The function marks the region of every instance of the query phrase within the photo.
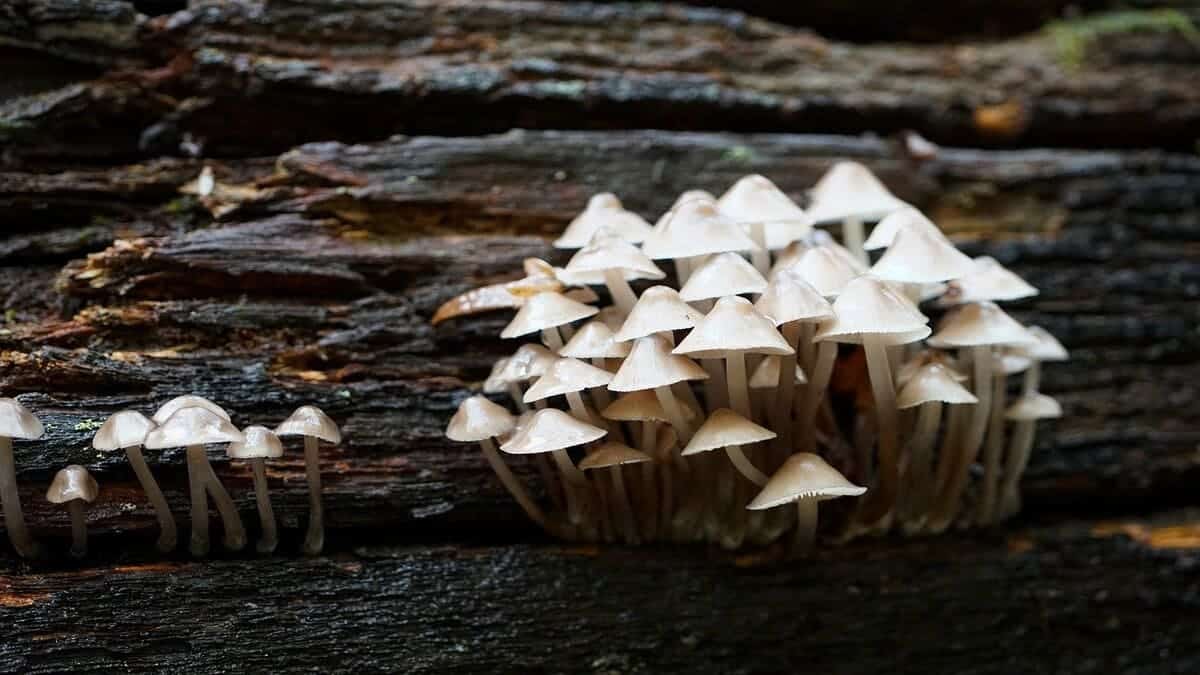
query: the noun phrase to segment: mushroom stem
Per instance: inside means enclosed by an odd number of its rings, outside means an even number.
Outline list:
[[[749,235],[757,247],[751,251],[751,260],[753,265],[759,273],[765,276],[769,273],[771,265],[770,253],[766,245],[765,222],[757,221],[749,224]]]
[[[813,372],[809,374],[809,381],[803,403],[803,413],[797,421],[799,428],[799,436],[802,440],[800,452],[815,453],[816,443],[816,416],[829,383],[837,353],[837,344],[831,341],[824,341],[819,344]]]
[[[740,351],[728,351],[725,358],[727,386],[731,409],[749,420],[753,418],[749,395],[749,391],[746,374],[745,354]]]
[[[8,437],[0,437],[0,500],[2,504],[5,525],[10,540],[19,555],[26,558],[38,557],[39,548],[27,529],[20,503],[15,471],[15,462],[12,446],[12,439]]]
[[[1023,382],[1023,395],[1027,396],[1037,392],[1040,386],[1040,378],[1041,366],[1039,361],[1033,360],[1025,372]]]
[[[187,446],[186,453],[189,481],[191,529],[190,540],[190,550],[193,556],[200,557],[207,555],[210,547],[209,535],[208,509],[204,475],[204,467],[207,463],[203,446],[197,445]]]
[[[541,478],[545,486],[546,491],[554,508],[560,511],[564,509],[565,505],[560,483],[555,474],[554,469],[551,465],[550,461],[543,453],[535,456],[534,462]]]
[[[1004,402],[1006,390],[1006,379],[1003,373],[997,373],[993,378],[993,397],[985,446],[983,482],[975,521],[980,525],[988,525],[994,522],[994,515],[996,511],[1001,464],[1004,447]]]
[[[306,477],[308,485],[310,514],[308,526],[303,546],[304,553],[308,555],[318,555],[323,549],[324,540],[323,507],[321,493],[322,489],[318,450],[319,446],[319,438],[312,436],[305,436],[305,461]]]
[[[581,498],[576,489],[582,485],[586,485],[586,478],[574,464],[565,450],[560,449],[551,453],[562,475],[562,483],[567,502],[568,514],[569,521],[574,525],[583,525],[583,516],[580,503]]]
[[[565,393],[572,415],[579,420],[588,423],[593,423],[595,422],[583,401],[580,392],[575,391]],[[605,423],[602,419],[601,424]]]
[[[773,427],[778,433],[774,446],[785,452],[790,452],[793,436],[793,427],[791,419],[796,383],[794,365],[799,357],[798,347],[801,335],[801,323],[793,322],[784,325],[781,333],[788,343],[798,354],[794,357],[782,357],[776,388],[776,398],[770,415]]]
[[[590,394],[596,406],[597,410],[604,410],[612,401],[608,391],[605,387],[597,387],[590,390]],[[607,363],[605,358],[592,358],[590,364],[603,370],[608,370]]]
[[[819,501],[815,499],[801,499],[796,502],[797,508],[797,519],[792,551],[793,556],[806,556],[812,549],[816,534],[819,515]]]
[[[656,538],[658,531],[659,496],[657,485],[657,469],[654,462],[643,462],[640,471],[641,477],[640,492],[642,496],[642,503],[638,505],[637,510],[644,514],[642,520],[646,540],[652,540]]]
[[[709,376],[703,383],[707,410],[712,411],[722,407],[727,407],[726,394],[725,366],[720,359],[701,359],[700,363]]]
[[[627,316],[637,301],[637,297],[622,272],[618,269],[609,269],[604,271],[604,281],[615,305],[620,313]]]
[[[687,423],[681,407],[669,386],[661,386],[654,389],[655,394],[667,417],[669,422],[677,431],[681,441],[691,437],[691,431]]]
[[[686,283],[690,276],[691,272],[691,265],[688,257],[672,259],[675,267],[678,284],[680,288]]]
[[[624,538],[627,544],[640,544],[638,529],[629,497],[625,487],[622,465],[617,465],[610,468],[612,480],[614,509],[619,515]]]
[[[156,543],[157,550],[164,553],[174,549],[177,541],[176,523],[165,497],[156,482],[146,462],[140,446],[126,447],[126,455],[134,472],[155,512],[156,517],[160,527],[160,534]]]
[[[868,264],[869,260],[864,248],[864,225],[861,219],[857,218],[849,218],[843,221],[843,242],[846,248],[862,263]]]
[[[72,544],[70,552],[73,557],[80,558],[86,556],[88,548],[86,522],[83,501],[79,499],[70,500],[67,505],[71,520],[72,534]]]
[[[999,511],[999,518],[1003,519],[1016,514],[1020,509],[1020,502],[1019,481],[1030,458],[1035,436],[1036,422],[1032,420],[1021,420],[1016,423],[1014,428],[1007,459],[1003,484],[1000,492],[1001,496],[1001,503]]]
[[[246,541],[245,530],[236,506],[228,492],[221,483],[211,465],[201,449],[201,456],[203,464],[205,488],[212,498],[223,524],[223,545],[227,550],[238,551],[245,547]]]
[[[644,420],[641,425],[640,449],[655,459],[655,461],[642,463],[642,476],[641,491],[644,495],[643,502],[639,507],[643,514],[642,521],[646,539],[653,540],[658,533],[660,520],[665,524],[670,508],[666,501],[670,499],[669,487],[671,482],[668,474],[662,479],[663,493],[659,494],[658,473],[666,474],[670,470],[669,463],[665,462],[658,466],[660,456],[657,450],[657,422],[653,420]]]
[[[746,456],[740,446],[736,445],[730,445],[725,447],[726,453],[735,469],[748,480],[761,487],[765,485],[768,480],[768,476],[758,469],[754,465]]]
[[[917,530],[923,522],[931,502],[934,485],[932,458],[932,450],[940,423],[944,405],[939,401],[930,401],[920,407],[910,447],[910,459],[902,512],[906,532],[911,534]]]
[[[564,347],[564,341],[556,327],[550,327],[542,330],[541,333],[543,341],[550,350],[556,353]]]
[[[971,412],[969,425],[962,436],[962,442],[948,477],[948,482],[930,521],[932,531],[939,533],[945,531],[956,516],[962,495],[965,490],[970,467],[974,463],[986,432],[991,410],[993,357],[990,345],[972,347],[975,380],[974,393],[978,401]]]
[[[544,529],[548,525],[544,513],[513,474],[498,452],[494,440],[489,437],[478,442],[489,464],[504,486],[525,512],[528,517]]]
[[[276,522],[269,496],[268,486],[265,469],[265,459],[261,457],[251,459],[255,489],[256,501],[260,521],[261,533],[255,549],[259,552],[266,554],[272,553],[278,545],[278,538]]]
[[[885,343],[877,336],[870,334],[863,334],[863,343],[874,400],[877,423],[879,465],[876,487],[862,504],[857,518],[863,525],[872,525],[889,513],[895,504],[899,481],[898,440],[898,425],[894,386]]]
[[[510,396],[517,408],[519,412],[524,412],[528,410],[528,406],[523,399],[523,393],[519,385],[515,382],[509,382],[507,385],[507,390]]]

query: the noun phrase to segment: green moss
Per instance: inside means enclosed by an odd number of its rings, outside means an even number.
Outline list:
[[[74,425],[73,429],[78,432],[91,431],[95,431],[103,426],[103,421],[96,419],[86,419],[79,422]]]
[[[1065,68],[1079,68],[1086,60],[1088,52],[1095,42],[1103,37],[1135,32],[1175,32],[1200,46],[1200,32],[1187,16],[1174,9],[1116,11],[1092,15],[1076,19],[1057,21],[1048,24],[1045,29],[1053,41],[1060,62]]]
[[[746,164],[752,162],[755,158],[755,151],[751,148],[746,146],[738,145],[726,149],[722,155],[722,160],[724,161],[742,164]]]

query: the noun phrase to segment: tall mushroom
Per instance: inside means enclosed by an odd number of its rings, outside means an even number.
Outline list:
[[[97,483],[84,466],[70,465],[57,472],[46,494],[47,501],[56,504],[66,504],[70,515],[72,531],[71,555],[77,558],[83,558],[87,552],[87,534],[84,505],[93,502],[98,495],[99,487]]]
[[[133,410],[122,410],[109,417],[93,437],[93,448],[102,452],[124,451],[155,513],[161,531],[155,545],[160,552],[168,552],[175,548],[177,540],[176,522],[165,498],[146,462],[141,449],[146,436],[156,426],[154,422],[141,413]]]
[[[578,249],[587,245],[597,231],[602,228],[608,228],[623,239],[631,243],[641,243],[651,232],[651,225],[636,214],[624,209],[619,199],[613,193],[599,193],[590,198],[585,209],[570,222],[564,232],[554,243],[555,248],[564,249]]]
[[[765,275],[770,267],[770,251],[785,249],[791,242],[804,238],[812,229],[811,220],[804,211],[770,180],[760,175],[754,174],[742,177],[721,196],[717,203],[718,209],[729,218],[746,228],[759,248],[752,252],[755,267]]]
[[[652,459],[650,455],[614,441],[609,441],[599,446],[579,463],[579,469],[584,471],[608,468],[613,487],[614,510],[621,525],[621,532],[626,543],[634,544],[640,543],[639,530],[632,503],[625,485],[623,467],[628,464],[649,463]]]
[[[682,453],[684,457],[714,450],[723,449],[735,469],[748,480],[761,487],[767,483],[768,477],[751,462],[743,452],[742,447],[774,438],[776,433],[761,426],[732,410],[723,408],[713,412],[687,444]]]
[[[819,514],[819,501],[848,496],[861,496],[868,489],[853,484],[817,454],[799,453],[790,457],[771,477],[760,493],[754,498],[746,508],[752,510],[768,509],[794,502],[797,506],[798,516],[793,547],[793,554],[803,555],[809,552],[815,539]]]
[[[655,334],[635,339],[631,352],[608,385],[610,391],[623,393],[649,390],[653,390],[667,417],[682,439],[690,438],[691,431],[683,405],[675,396],[670,386],[676,383],[706,379],[709,375],[693,361],[685,357],[672,354],[669,343],[660,335]]]
[[[278,458],[283,455],[283,445],[274,432],[262,426],[253,425],[242,429],[244,441],[230,443],[227,447],[227,455],[232,459],[248,460],[251,464],[261,531],[259,540],[255,546],[259,553],[272,553],[278,545],[277,525],[271,504],[265,468],[265,460]]]
[[[587,390],[606,387],[613,379],[613,373],[572,358],[560,358],[553,363],[543,376],[536,381],[526,392],[524,397],[525,403],[531,403],[562,394],[567,400],[572,414],[581,421],[592,423],[597,421],[597,416],[584,402],[580,393]]]
[[[224,546],[230,550],[240,550],[245,544],[245,532],[235,505],[209,464],[204,448],[205,444],[228,443],[244,440],[242,433],[227,420],[208,408],[195,406],[178,408],[157,427],[147,434],[143,445],[148,449],[160,449],[186,446],[190,488],[192,526],[189,550],[197,557],[206,555],[209,550],[209,538],[207,494],[212,496],[224,525]]]
[[[574,359],[587,360],[595,367],[600,369],[611,370],[610,359],[619,361],[628,355],[631,349],[631,344],[617,341],[613,329],[601,321],[593,319],[580,328],[572,338],[559,352],[560,356]],[[606,389],[600,388],[591,391],[592,398],[598,408],[602,409],[610,404],[611,400]]]
[[[341,443],[342,437],[339,427],[319,408],[312,405],[306,405],[298,408],[286,419],[276,427],[275,434],[281,437],[290,436],[304,436],[306,477],[308,485],[310,509],[310,516],[303,549],[307,555],[317,555],[323,550],[324,538],[323,509],[321,495],[321,479],[318,450],[320,441],[335,444]]]
[[[693,271],[688,281],[679,292],[679,297],[686,302],[693,303],[728,296],[763,293],[767,286],[767,281],[763,275],[743,257],[735,253],[726,252],[713,255]]]
[[[1006,518],[1016,514],[1020,509],[1020,494],[1018,485],[1032,451],[1036,421],[1044,419],[1054,419],[1062,416],[1061,406],[1052,398],[1037,391],[1025,394],[1012,405],[1005,413],[1005,418],[1016,423],[1009,450],[1009,455],[1003,484],[1000,490],[1001,500],[998,517]]]
[[[864,248],[864,221],[875,221],[907,205],[896,197],[864,166],[856,162],[843,161],[834,165],[817,182],[811,193],[811,201],[807,213],[813,223],[818,224],[841,221],[843,230],[843,241],[848,249],[864,264],[867,260]]]
[[[666,274],[635,246],[607,229],[602,229],[582,248],[571,258],[563,271],[573,284],[605,285],[615,305],[622,314],[629,314],[638,298],[629,284],[630,280],[644,279],[661,280]]]
[[[720,213],[715,202],[701,198],[681,203],[671,211],[670,217],[645,240],[642,247],[643,253],[654,260],[673,259],[681,285],[689,279],[691,269],[700,257],[726,252],[755,251],[758,245],[735,223]]]
[[[26,558],[38,557],[40,549],[28,531],[22,510],[16,481],[15,462],[12,445],[12,439],[35,440],[43,435],[44,427],[36,417],[16,400],[11,398],[0,398],[0,498],[8,537],[19,555]]]
[[[921,286],[957,279],[972,273],[976,265],[969,257],[962,253],[939,231],[913,221],[896,227],[889,246],[885,252],[869,271],[871,275],[884,280],[903,284],[912,291],[905,294],[914,301],[919,299]]]
[[[595,307],[574,301],[561,294],[552,292],[542,292],[529,298],[506,327],[501,331],[501,337],[506,339],[519,337],[539,332],[544,342],[549,349],[556,352],[563,347],[570,335],[564,335],[569,329],[572,322],[593,316],[599,311]]]

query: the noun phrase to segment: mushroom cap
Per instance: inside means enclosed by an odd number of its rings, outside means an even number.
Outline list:
[[[661,425],[657,431],[657,437],[655,443],[655,452],[661,457],[666,457],[669,452],[678,445],[679,439],[677,431],[669,425]]]
[[[608,229],[602,229],[583,247],[574,254],[564,269],[564,282],[580,285],[585,284],[605,284],[605,271],[613,270],[619,271],[625,280],[646,279],[658,280],[665,278],[665,273],[634,245],[621,238]]]
[[[244,441],[230,443],[226,448],[227,456],[234,459],[277,458],[283,456],[283,447],[282,443],[276,434],[268,428],[258,425],[251,425],[242,430]]]
[[[585,209],[572,220],[562,234],[554,243],[555,247],[561,249],[575,249],[584,247],[599,229],[608,228],[622,238],[629,242],[638,243],[642,241],[650,234],[651,228],[647,222],[635,213],[625,210],[617,197],[611,193],[602,193],[591,196]]]
[[[501,338],[514,338],[570,323],[597,314],[598,308],[572,300],[559,293],[553,292],[543,292],[529,297],[501,333]]]
[[[933,364],[942,365],[957,382],[964,382],[969,378],[958,370],[958,362],[948,353],[943,351],[930,349],[923,349],[913,357],[902,363],[896,372],[895,383],[897,388],[901,388],[926,365]]]
[[[44,433],[44,428],[40,420],[14,398],[0,398],[0,436],[14,439],[33,440],[41,437]]]
[[[578,468],[583,470],[604,468],[654,461],[650,455],[615,441],[607,441],[592,451],[579,462]]]
[[[528,343],[521,346],[509,359],[499,376],[505,382],[523,382],[541,376],[559,357],[554,352],[539,344]]]
[[[978,399],[960,384],[954,372],[940,363],[929,363],[918,370],[903,386],[897,396],[897,406],[901,409],[910,408],[934,401],[951,404],[970,404],[977,403]]]
[[[593,319],[602,322],[611,329],[615,331],[619,330],[626,317],[618,307],[610,305],[603,307],[594,315]]]
[[[953,348],[988,345],[1032,345],[1037,341],[1022,325],[1010,317],[993,302],[978,302],[961,306],[952,313],[943,318],[936,333],[927,342],[932,346],[942,348]]]
[[[315,437],[330,443],[341,443],[342,437],[339,427],[319,408],[312,405],[306,405],[298,408],[286,419],[278,425],[274,431],[279,436],[298,436]]]
[[[1054,399],[1037,391],[1023,396],[1011,405],[1005,413],[1005,419],[1016,421],[1031,421],[1040,419],[1057,418],[1062,417],[1062,410],[1060,404]]]
[[[681,205],[690,201],[703,201],[711,203],[716,201],[716,197],[711,193],[705,190],[695,189],[691,189],[680,194],[673,203],[671,207],[658,218],[653,227],[653,232],[658,232],[664,229],[666,225],[674,216],[675,210]]]
[[[1033,325],[1026,328],[1027,331],[1037,342],[1022,349],[1031,358],[1040,361],[1064,361],[1069,359],[1069,353],[1061,343],[1050,333],[1040,326]]]
[[[693,354],[700,358],[722,358],[727,352],[734,351],[749,353],[783,355],[794,354],[793,350],[768,318],[758,313],[751,302],[738,296],[727,296],[719,299],[711,310],[689,333],[672,352],[676,354]]]
[[[758,270],[739,254],[730,252],[713,255],[693,272],[679,293],[681,299],[688,302],[747,293],[761,293],[767,286],[767,281]]]
[[[895,197],[871,171],[857,162],[843,161],[834,165],[818,180],[811,193],[811,203],[807,213],[814,223],[823,223],[854,218],[866,221],[877,220],[908,205]]]
[[[1010,301],[1038,295],[1039,290],[989,256],[982,256],[974,259],[974,267],[972,272],[950,283],[948,291],[942,299],[943,304],[957,304],[984,301]]]
[[[945,237],[940,228],[914,207],[904,207],[887,215],[874,226],[870,235],[864,243],[864,250],[875,250],[889,247],[893,244],[893,240],[900,229],[911,228],[928,231],[944,239]]]
[[[624,360],[608,386],[610,391],[623,392],[647,390],[689,380],[703,380],[709,377],[706,371],[689,358],[671,353],[670,343],[661,335],[649,335],[635,340],[629,356]]]
[[[962,253],[939,232],[908,225],[898,229],[891,245],[870,270],[872,275],[882,279],[904,283],[929,284],[959,278],[971,273],[974,267],[972,259]]]
[[[99,489],[98,484],[85,467],[78,465],[70,465],[57,472],[46,494],[47,501],[57,504],[61,504],[76,500],[82,500],[89,503],[94,501],[98,495]]]
[[[748,386],[753,389],[769,389],[777,387],[782,364],[785,359],[781,356],[766,356],[758,365],[749,379]],[[798,363],[788,359],[794,366],[794,384],[803,384],[807,382],[806,376]]]
[[[861,260],[847,248],[839,243],[830,233],[824,230],[814,230],[811,237],[813,247],[826,248],[830,249],[833,253],[843,259],[860,273],[866,273],[868,265]]]
[[[834,297],[842,293],[848,283],[860,275],[860,271],[844,257],[840,255],[831,247],[821,246],[810,249],[801,257],[799,262],[789,268],[825,297]]]
[[[769,319],[777,326],[796,321],[815,322],[832,318],[833,312],[831,305],[816,289],[794,270],[784,268],[779,270],[773,274],[765,290],[755,303],[755,309],[761,314]]]
[[[122,410],[110,416],[96,433],[93,438],[93,448],[100,451],[114,451],[141,445],[150,431],[156,427],[155,423],[143,414],[134,410]]]
[[[616,341],[614,330],[603,322],[593,319],[580,328],[564,346],[559,352],[560,356],[579,359],[608,358],[623,358],[628,355],[631,348],[629,344]]]
[[[215,443],[224,443],[244,440],[243,434],[232,423],[205,407],[186,407],[178,410],[145,437],[144,446],[149,449],[158,449]]]
[[[572,358],[559,358],[525,393],[523,399],[527,404],[551,397],[593,388],[606,387],[614,377],[611,372]]]
[[[998,349],[994,355],[994,362],[999,369],[1006,375],[1014,375],[1025,371],[1033,364],[1033,359],[1018,347],[1008,347]]]
[[[601,414],[604,418],[618,421],[643,422],[647,421],[666,422],[670,421],[653,390],[647,389],[624,394],[606,407]],[[689,405],[680,405],[686,420],[695,419],[696,411]]]
[[[535,412],[529,419],[500,449],[508,454],[536,454],[560,450],[594,441],[606,435],[607,431],[577,419],[559,409],[545,408]]]
[[[505,392],[510,381],[504,378],[504,374],[510,359],[509,357],[503,357],[495,361],[488,376],[482,384],[482,391],[486,394]]]
[[[749,420],[729,408],[719,408],[712,413],[688,443],[681,454],[687,456],[732,446],[748,445],[777,437],[776,433]]]
[[[643,244],[642,252],[653,259],[679,259],[732,251],[750,251],[758,248],[741,227],[719,212],[715,202],[698,199],[682,203],[673,209],[669,218],[663,222],[662,227],[651,234]]]
[[[813,341],[830,340],[858,344],[862,343],[862,335],[869,334],[882,338],[888,345],[905,344],[923,339],[930,334],[930,328],[925,324],[928,320],[905,298],[884,282],[869,276],[861,276],[849,283],[833,304],[834,318],[821,324]]]
[[[692,328],[696,322],[703,318],[703,314],[683,301],[676,290],[667,286],[654,286],[644,291],[615,335],[617,341],[624,342],[656,333]]]
[[[514,428],[516,420],[508,410],[484,397],[477,395],[463,400],[447,425],[446,434],[448,439],[458,442],[476,442],[490,438],[500,437]]]
[[[805,236],[812,228],[812,222],[802,209],[771,181],[760,175],[754,174],[742,177],[721,196],[717,203],[718,209],[735,222],[742,224],[756,224],[761,222],[764,226],[766,247],[770,250],[784,249],[789,243]]]
[[[154,423],[161,425],[177,411],[187,407],[198,407],[206,409],[227,421],[231,419],[228,412],[207,398],[195,395],[182,395],[169,400],[157,409],[152,417]]]
[[[804,240],[794,241],[776,254],[774,263],[767,279],[772,278],[778,271],[792,266],[798,263],[804,254],[814,246],[811,236]]]
[[[867,492],[866,488],[855,485],[818,455],[807,453],[798,453],[789,457],[785,462],[770,478],[762,490],[745,508],[752,510],[762,510],[801,500],[825,500],[848,496],[859,496]]]

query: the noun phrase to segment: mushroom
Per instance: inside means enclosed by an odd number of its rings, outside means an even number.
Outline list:
[[[464,400],[450,420],[445,433],[450,440],[458,442],[477,442],[489,464],[504,486],[525,512],[527,516],[543,529],[548,527],[547,517],[512,472],[497,451],[496,439],[512,431],[515,426],[515,419],[506,409],[481,396],[474,396]]]
[[[658,333],[673,346],[674,342],[673,331],[690,329],[703,317],[703,313],[684,302],[676,290],[667,286],[653,286],[642,293],[633,309],[625,319],[613,338],[619,342],[626,342]]]
[[[541,376],[558,357],[555,353],[540,344],[526,343],[521,346],[505,363],[504,367],[494,376],[498,382],[502,382],[518,409],[522,411],[527,409],[524,399],[524,392],[521,388],[520,384],[535,379]]]
[[[736,253],[727,252],[714,255],[694,270],[688,281],[679,292],[679,296],[683,301],[691,303],[727,296],[762,293],[767,286],[767,281],[757,269]]]
[[[255,548],[261,553],[272,553],[278,545],[278,538],[276,522],[270,500],[264,460],[278,458],[283,455],[283,445],[274,432],[262,426],[252,425],[241,430],[245,440],[231,443],[227,446],[227,455],[232,459],[249,460],[252,468],[257,508],[259,515],[261,530],[261,536]]]
[[[990,257],[982,256],[974,259],[974,266],[972,272],[950,283],[946,292],[940,300],[940,304],[947,305],[984,301],[1011,301],[1038,295],[1038,290]]]
[[[160,449],[186,446],[190,488],[192,525],[189,550],[197,557],[205,555],[209,552],[208,514],[206,493],[212,496],[224,525],[224,546],[230,550],[240,550],[245,544],[245,532],[235,505],[213,470],[205,454],[204,444],[237,442],[244,440],[242,433],[227,420],[206,406],[179,407],[157,427],[147,434],[143,446],[148,449]]]
[[[585,209],[570,222],[564,232],[554,243],[555,248],[564,249],[578,249],[587,245],[597,231],[602,228],[608,228],[627,242],[640,243],[650,234],[651,228],[650,224],[636,214],[624,209],[619,199],[613,193],[599,193],[590,198]]]
[[[630,280],[644,279],[661,280],[666,274],[635,246],[607,229],[601,229],[586,246],[577,251],[564,268],[565,274],[573,284],[605,284],[618,311],[628,315],[638,298],[629,284]]]
[[[758,247],[752,254],[755,266],[761,273],[766,274],[771,265],[769,251],[785,249],[790,243],[806,236],[812,229],[811,220],[802,209],[772,182],[763,176],[755,174],[742,177],[721,196],[717,203],[718,209],[725,215],[749,230],[750,235]]]
[[[790,457],[771,477],[763,489],[746,508],[750,510],[761,510],[796,502],[798,516],[793,547],[794,555],[804,555],[810,551],[815,538],[819,515],[818,510],[820,501],[847,496],[861,496],[868,489],[853,484],[818,455],[810,453],[798,453]]]
[[[971,273],[975,263],[951,244],[940,232],[921,225],[911,223],[896,227],[891,243],[884,254],[870,269],[870,274],[880,279],[904,284],[906,296],[915,301],[919,300],[922,285],[939,283],[962,277]]]
[[[162,425],[178,410],[189,407],[198,407],[208,410],[226,421],[230,421],[230,416],[228,412],[207,398],[195,395],[182,395],[169,400],[157,409],[152,417],[152,421],[157,425]]]
[[[575,359],[587,359],[596,368],[610,370],[609,359],[622,359],[627,356],[631,349],[631,345],[615,340],[614,329],[601,321],[593,319],[584,325],[560,351],[560,356]],[[611,400],[605,387],[591,390],[592,398],[598,408],[602,409],[610,404]]]
[[[12,439],[35,440],[43,435],[44,427],[36,417],[16,400],[11,398],[0,398],[0,500],[2,504],[5,526],[10,540],[19,555],[26,558],[38,557],[40,548],[30,534],[25,522],[16,481],[15,462],[12,445]]]
[[[841,220],[843,229],[843,240],[846,246],[856,258],[865,263],[867,259],[864,248],[864,233],[863,222],[877,220],[908,205],[890,193],[884,185],[864,166],[856,162],[843,161],[836,164],[821,177],[812,190],[811,201],[807,214],[816,225]]]
[[[570,335],[564,335],[572,322],[589,317],[597,313],[597,308],[571,300],[559,293],[546,292],[537,294],[529,298],[501,333],[502,339],[515,338],[534,333],[540,333],[547,347],[555,352],[564,346],[564,339],[569,339]]]
[[[860,275],[862,271],[848,258],[838,253],[835,248],[828,246],[820,246],[809,249],[794,265],[783,269],[791,269],[824,297],[835,297],[841,293],[849,282]]]
[[[638,544],[640,540],[637,523],[625,484],[623,474],[623,466],[629,464],[648,463],[653,460],[648,454],[613,441],[609,441],[599,446],[579,463],[579,469],[583,471],[608,468],[611,477],[615,502],[613,510],[617,512],[622,528],[622,534],[627,544]]]
[[[83,558],[87,552],[87,533],[84,509],[84,504],[93,502],[99,493],[99,486],[84,466],[70,465],[57,472],[46,494],[47,501],[56,504],[66,504],[71,518],[72,538],[71,555],[77,558]]]
[[[901,229],[911,228],[925,231],[939,237],[945,238],[940,228],[914,207],[905,206],[887,215],[876,224],[870,235],[864,243],[864,249],[868,251],[887,248],[891,246],[897,232]]]
[[[141,413],[133,410],[122,410],[109,417],[94,436],[92,445],[95,449],[102,452],[124,450],[130,464],[155,512],[160,531],[156,546],[159,551],[168,552],[175,548],[177,540],[176,522],[165,498],[145,460],[141,447],[148,433],[156,426],[154,422]]]
[[[1001,498],[1000,517],[1008,517],[1020,511],[1020,496],[1018,485],[1032,451],[1036,422],[1041,419],[1054,419],[1062,416],[1061,406],[1052,398],[1038,392],[1025,394],[1012,405],[1005,413],[1005,418],[1016,423],[1010,445],[1004,481],[1000,491]]]
[[[609,390],[615,392],[629,392],[653,390],[666,416],[681,438],[689,438],[691,434],[684,407],[674,395],[670,385],[680,382],[708,379],[708,374],[692,360],[672,353],[668,342],[659,333],[636,339],[631,351],[609,384]]]
[[[596,416],[585,404],[580,392],[590,389],[606,387],[614,377],[612,373],[572,358],[560,358],[525,392],[524,400],[527,404],[563,394],[567,400],[572,413],[578,419],[589,423],[596,421]]]
[[[339,427],[319,408],[312,405],[306,405],[298,408],[286,419],[276,427],[275,434],[281,437],[288,436],[304,436],[306,475],[309,493],[310,516],[303,549],[307,555],[317,555],[322,551],[324,542],[323,509],[321,495],[321,480],[318,451],[320,441],[336,444],[341,443],[342,437]]]
[[[754,251],[758,246],[736,223],[720,213],[714,200],[695,199],[678,204],[664,221],[644,242],[642,248],[643,253],[654,260],[673,259],[681,285],[689,280],[690,270],[697,258],[723,252]]]
[[[776,433],[757,424],[732,410],[724,408],[714,411],[687,444],[682,453],[684,457],[723,448],[733,467],[748,480],[759,486],[765,485],[769,478],[753,464],[744,454],[742,446],[748,445],[775,438]]]

